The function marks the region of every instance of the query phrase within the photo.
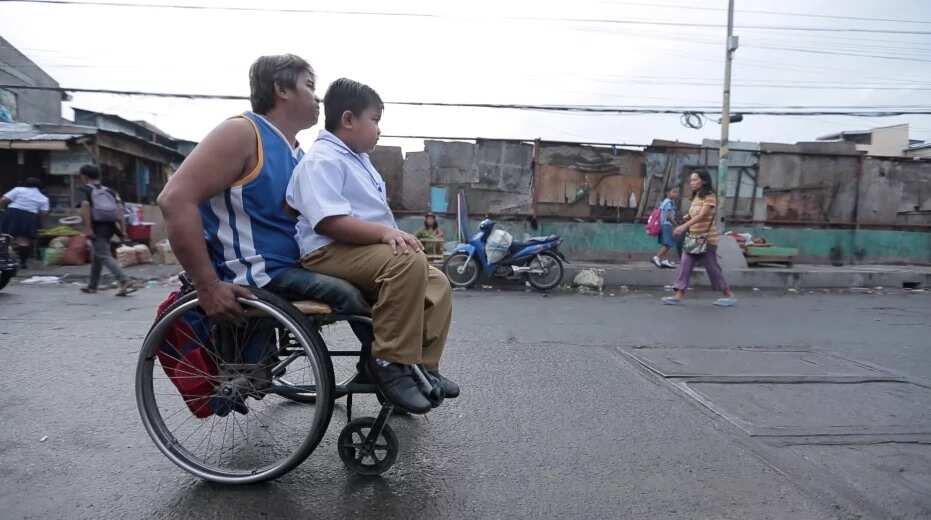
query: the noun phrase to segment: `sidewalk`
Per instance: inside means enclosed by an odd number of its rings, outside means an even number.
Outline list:
[[[86,285],[90,274],[90,264],[78,266],[64,266],[60,265],[50,266],[43,266],[34,261],[30,263],[30,269],[19,270],[15,279],[22,281],[31,277],[44,276],[60,277],[62,282],[69,283],[78,282]],[[135,280],[145,282],[153,280],[162,282],[184,270],[180,265],[150,264],[139,264],[123,268],[125,273]],[[101,286],[105,286],[115,280],[108,270],[104,268],[101,278]]]
[[[757,267],[725,271],[725,278],[732,287],[739,289],[784,289],[881,287],[888,288],[931,288],[931,266],[860,265],[837,267],[825,265],[797,265],[791,268],[779,267]],[[570,285],[577,274],[584,269],[596,269],[604,278],[606,288],[626,287],[663,287],[674,283],[676,269],[660,269],[648,262],[635,262],[620,264],[573,262],[567,265],[563,285]],[[86,283],[89,276],[90,265],[78,266],[34,266],[30,269],[18,271],[17,277],[20,281],[33,276],[48,276],[65,277],[62,281]],[[181,265],[143,264],[125,268],[125,272],[134,279],[144,281],[154,280],[162,282],[182,271]],[[707,276],[701,268],[696,268],[692,280],[695,287],[709,287]],[[108,271],[103,270],[102,285],[113,281]]]
[[[884,287],[889,288],[931,288],[931,266],[858,265],[837,267],[826,265],[796,265],[790,268],[780,267],[756,267],[724,271],[725,278],[731,287],[739,289],[783,289]],[[663,287],[674,283],[676,269],[660,269],[648,262],[636,262],[621,264],[612,264],[580,262],[566,265],[565,283],[571,283],[577,273],[584,269],[597,269],[604,278],[606,287]],[[692,278],[693,287],[706,287],[710,285],[703,269],[696,268]]]

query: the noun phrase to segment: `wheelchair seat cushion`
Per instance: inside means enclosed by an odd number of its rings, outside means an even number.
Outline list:
[[[315,300],[298,300],[296,301],[291,301],[292,305],[298,309],[302,314],[309,315],[324,315],[333,314],[332,308],[328,305]]]
[[[302,313],[312,315],[332,314],[366,316],[371,316],[371,307],[359,289],[345,280],[328,275],[312,272],[302,268],[295,267],[282,270],[264,288],[292,302]]]

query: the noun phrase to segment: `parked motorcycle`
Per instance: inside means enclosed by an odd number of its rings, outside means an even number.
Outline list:
[[[444,263],[443,269],[453,287],[471,287],[484,275],[510,279],[525,279],[536,289],[546,291],[556,287],[561,283],[564,273],[563,264],[569,262],[558,249],[561,239],[558,235],[531,238],[524,242],[515,242],[507,232],[494,229],[496,223],[488,218],[481,222],[478,232],[466,243],[459,244],[453,253]]]
[[[14,237],[3,233],[0,237],[0,289],[3,289],[16,274],[19,266],[19,261],[13,252]]]

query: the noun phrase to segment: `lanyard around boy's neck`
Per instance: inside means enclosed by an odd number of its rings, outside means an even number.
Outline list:
[[[380,194],[382,194],[382,188],[375,176],[359,155],[350,148],[338,138],[332,138],[327,135],[320,135],[317,140],[323,140],[334,145],[347,152],[356,159],[357,162],[361,165],[368,175],[373,185]]]

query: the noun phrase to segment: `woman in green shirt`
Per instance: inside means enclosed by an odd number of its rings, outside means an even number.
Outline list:
[[[441,255],[443,252],[444,232],[439,227],[434,213],[427,213],[424,218],[424,227],[414,235],[424,244],[424,252],[428,255]]]

